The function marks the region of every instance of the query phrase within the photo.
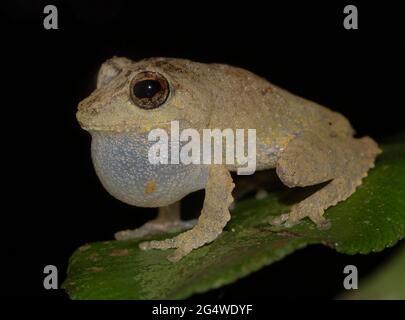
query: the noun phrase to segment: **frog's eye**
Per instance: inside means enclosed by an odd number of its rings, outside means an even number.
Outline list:
[[[131,81],[130,90],[130,95],[133,102],[134,103],[141,108],[146,109],[153,109],[158,107],[162,105],[167,99],[169,95],[169,86],[167,80],[161,75],[155,72],[146,71],[137,74]]]

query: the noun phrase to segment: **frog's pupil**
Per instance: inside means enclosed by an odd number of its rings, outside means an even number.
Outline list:
[[[159,81],[153,80],[142,80],[144,81],[140,81],[134,85],[133,90],[134,95],[138,98],[140,99],[147,98],[151,98],[162,89]]]

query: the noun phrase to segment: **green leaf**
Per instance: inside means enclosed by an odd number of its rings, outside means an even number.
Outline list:
[[[405,246],[402,246],[400,251],[386,263],[381,266],[364,280],[362,280],[358,290],[353,290],[347,291],[338,297],[338,299],[363,300],[405,300]]]
[[[364,182],[350,198],[334,207],[327,209],[326,216],[332,223],[330,230],[319,230],[309,221],[305,221],[291,228],[273,229],[267,222],[272,217],[288,211],[292,201],[301,195],[302,189],[286,190],[271,194],[261,200],[252,199],[238,203],[232,213],[232,218],[222,235],[212,243],[194,251],[177,263],[171,263],[165,259],[169,252],[160,250],[142,251],[138,248],[139,241],[113,241],[94,243],[83,246],[76,251],[71,258],[64,287],[72,299],[179,299],[233,282],[263,267],[279,260],[296,250],[311,244],[321,243],[347,254],[376,252],[393,245],[405,236],[405,138],[383,146],[383,152],[379,157],[374,168]],[[174,236],[172,234],[154,238],[160,239]]]

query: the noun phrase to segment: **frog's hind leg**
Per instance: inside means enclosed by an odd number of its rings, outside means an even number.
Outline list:
[[[196,219],[185,221],[181,220],[180,215],[180,201],[175,203],[164,207],[159,208],[158,216],[153,220],[146,223],[140,227],[132,230],[124,230],[116,233],[114,237],[118,240],[122,240],[137,239],[152,235],[164,233],[173,233],[178,232],[192,228],[196,224],[197,220]]]
[[[277,172],[283,182],[288,186],[307,186],[331,180],[327,185],[302,201],[292,207],[291,211],[276,218],[271,223],[277,225],[285,222],[287,226],[296,224],[301,219],[308,217],[321,228],[325,228],[329,225],[327,220],[323,216],[324,212],[328,207],[333,206],[349,197],[361,183],[363,178],[367,175],[368,170],[374,166],[375,157],[381,152],[377,145],[371,138],[367,137],[360,139],[336,139],[329,147],[327,142],[318,141],[319,143],[314,144],[314,136],[302,141],[298,141],[287,148],[280,158],[278,163]],[[304,150],[308,143],[312,143],[312,148],[307,152]],[[301,153],[296,152],[295,148],[301,148]]]

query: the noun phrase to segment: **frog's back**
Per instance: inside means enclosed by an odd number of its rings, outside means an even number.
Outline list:
[[[345,117],[318,104],[297,96],[272,84],[266,80],[246,70],[226,65],[212,64],[209,77],[217,84],[213,100],[214,106],[210,126],[222,128],[242,128],[247,129],[252,128],[256,129],[257,139],[258,144],[272,145],[292,138],[306,130],[314,130],[327,133],[331,130],[331,126],[341,134],[351,136],[354,132],[349,122]]]
[[[152,58],[150,61],[181,79],[181,82],[198,88],[204,92],[204,109],[200,112],[209,112],[208,122],[204,124],[204,128],[256,129],[256,133],[258,164],[258,169],[272,167],[278,155],[288,143],[293,138],[305,131],[314,131],[321,135],[328,135],[333,131],[340,135],[353,136],[353,130],[346,118],[341,115],[315,103],[295,95],[270,83],[265,79],[244,69],[223,64],[204,64],[184,59],[166,58]]]

